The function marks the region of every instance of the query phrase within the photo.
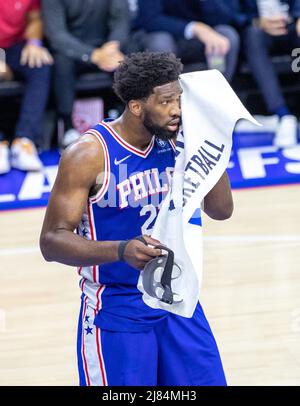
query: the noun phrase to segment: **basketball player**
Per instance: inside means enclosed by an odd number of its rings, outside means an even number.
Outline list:
[[[137,288],[139,272],[148,262],[162,252],[154,247],[160,243],[149,236],[157,214],[158,206],[166,195],[175,159],[174,145],[180,124],[180,99],[182,91],[178,79],[182,67],[181,63],[173,54],[161,53],[137,53],[125,58],[115,73],[114,90],[126,105],[123,115],[115,121],[103,121],[90,130],[78,141],[67,149],[63,154],[45,218],[40,242],[43,255],[47,261],[55,261],[78,268],[82,295],[77,344],[80,385],[146,386],[167,385],[227,385],[216,343],[202,309],[199,303],[192,318],[184,318],[163,310],[152,309],[143,302],[141,293]],[[204,201],[205,212],[212,218],[222,220],[230,217],[233,209],[232,196],[226,172]],[[136,239],[141,233],[149,246]]]

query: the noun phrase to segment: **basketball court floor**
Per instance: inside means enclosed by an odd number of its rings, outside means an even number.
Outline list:
[[[201,294],[201,301],[218,343],[229,385],[300,385],[300,177],[300,147],[278,152],[269,144],[269,134],[255,138],[255,146],[248,145],[245,136],[236,141],[229,170],[234,190],[235,211],[231,219],[224,222],[213,221],[204,216],[204,279]],[[46,208],[34,208],[35,204],[43,206],[55,177],[55,159],[48,157],[47,180],[42,182],[40,176],[32,177],[14,173],[0,181],[0,385],[78,385],[76,359],[76,332],[80,297],[79,280],[75,269],[54,263],[45,263],[38,248],[38,240]]]
[[[299,211],[300,185],[291,186],[238,190],[234,192],[235,210],[234,216],[226,222],[214,222],[205,217],[204,225],[205,235],[204,282],[201,296],[203,305],[219,345],[228,379],[229,385],[300,385],[300,231],[300,215]],[[1,274],[0,295],[0,385],[77,385],[76,356],[76,326],[80,294],[76,269],[44,261],[38,249],[38,240],[45,209],[32,209],[0,213],[1,244],[0,253]]]

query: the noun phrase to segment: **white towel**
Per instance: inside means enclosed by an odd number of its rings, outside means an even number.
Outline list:
[[[170,190],[163,203],[155,224],[152,236],[174,251],[175,255],[175,261],[180,267],[182,272],[180,277],[172,282],[172,290],[180,295],[182,302],[170,305],[150,296],[144,291],[142,283],[142,273],[139,279],[138,288],[143,294],[143,301],[152,308],[160,308],[185,317],[192,317],[199,298],[202,278],[202,231],[200,215],[201,203],[206,195],[216,184],[228,166],[232,145],[232,134],[237,121],[243,118],[258,124],[242,104],[222,74],[215,70],[184,74],[180,76],[180,83],[183,90],[182,99],[182,130],[177,139],[177,156]]]

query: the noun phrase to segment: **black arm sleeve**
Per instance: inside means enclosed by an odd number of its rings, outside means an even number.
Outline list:
[[[68,30],[66,22],[66,12],[62,1],[58,0],[42,0],[42,12],[45,34],[53,50],[72,58],[83,61],[88,61],[94,48],[90,45],[86,44],[71,34]]]

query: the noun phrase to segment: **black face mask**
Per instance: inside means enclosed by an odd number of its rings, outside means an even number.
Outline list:
[[[161,250],[165,253],[149,261],[142,272],[142,281],[144,290],[148,295],[157,299],[167,304],[174,304],[183,302],[180,299],[176,300],[174,298],[177,294],[172,291],[172,280],[178,279],[181,274],[181,269],[174,261],[174,252],[168,248],[162,245],[159,245],[154,247]],[[159,282],[158,283],[156,273],[163,271]],[[147,242],[141,237],[136,238],[145,244]]]

